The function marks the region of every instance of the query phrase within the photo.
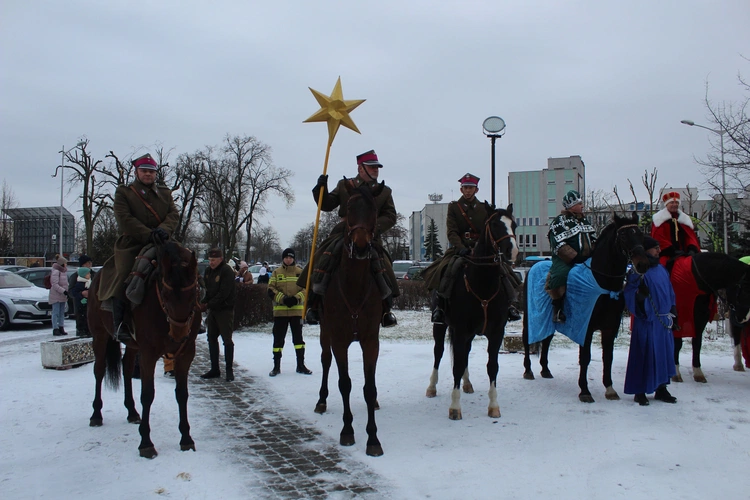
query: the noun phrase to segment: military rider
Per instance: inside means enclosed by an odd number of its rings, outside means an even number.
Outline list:
[[[563,198],[562,203],[564,210],[551,222],[548,235],[552,251],[552,265],[546,280],[545,289],[552,299],[553,313],[553,322],[563,323],[567,320],[564,311],[564,302],[567,285],[567,278],[573,264],[582,263],[591,255],[596,238],[594,228],[583,214],[583,201],[579,193],[574,190],[569,190]]]
[[[111,298],[114,324],[114,337],[118,340],[124,342],[132,339],[128,324],[123,321],[126,308],[128,304],[125,294],[125,281],[131,272],[136,258],[148,243],[161,244],[168,240],[177,227],[179,216],[173,200],[171,190],[165,185],[156,183],[158,165],[149,153],[131,161],[135,171],[135,180],[128,185],[119,185],[115,193],[113,208],[118,225],[119,236],[114,247],[114,276],[103,277],[102,287],[99,292],[99,298],[102,302]]]
[[[458,200],[450,203],[447,212],[447,236],[450,246],[439,263],[435,265],[434,270],[428,274],[428,281],[427,286],[429,290],[438,290],[438,302],[432,313],[432,322],[440,324],[445,322],[444,301],[450,291],[446,289],[451,280],[449,274],[451,268],[456,257],[468,255],[476,244],[489,216],[487,212],[485,203],[478,201],[475,194],[479,191],[478,184],[480,178],[467,172],[459,181],[462,195]],[[508,319],[514,321],[522,319],[515,306],[510,305]],[[506,268],[506,274],[510,273],[515,279],[515,274]]]
[[[312,191],[316,203],[318,202],[320,190],[324,190],[321,210],[328,212],[338,209],[338,214],[343,220],[347,215],[347,203],[349,196],[346,187],[346,182],[351,182],[355,188],[364,185],[369,187],[375,192],[380,191],[375,197],[377,213],[374,242],[380,246],[381,240],[380,235],[392,228],[397,223],[397,215],[391,189],[384,182],[378,183],[379,170],[383,167],[373,149],[356,156],[358,175],[352,179],[342,178],[330,193],[327,188],[327,175],[321,175]],[[392,292],[383,302],[384,313],[380,323],[384,328],[397,325],[397,320],[391,311],[392,299],[400,294],[389,256],[385,253],[382,260],[385,268],[386,281]],[[335,243],[344,237],[345,223],[340,223],[332,231],[328,238],[318,248],[314,257],[314,264],[319,270],[324,251],[332,249]],[[305,320],[308,324],[318,324],[320,320],[318,308],[325,290],[308,290],[308,308]],[[306,265],[297,283],[301,287],[305,289],[309,265]],[[315,272],[313,278],[319,273]]]

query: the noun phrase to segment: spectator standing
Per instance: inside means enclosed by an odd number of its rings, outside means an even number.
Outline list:
[[[253,284],[253,280],[252,273],[249,272],[249,267],[246,261],[241,261],[239,266],[239,270],[237,276],[234,280],[242,284]]]
[[[259,271],[258,284],[265,283],[269,283],[268,264],[268,263],[264,261]]]
[[[53,335],[58,336],[67,335],[64,329],[65,310],[65,306],[67,302],[68,292],[67,261],[64,257],[59,256],[53,265],[50,278],[51,287],[49,293],[49,302],[52,306],[52,317]]]
[[[233,369],[234,347],[232,339],[234,315],[234,310],[236,295],[235,274],[231,267],[224,261],[222,251],[216,247],[208,252],[209,262],[209,267],[205,269],[204,279],[206,287],[206,294],[201,303],[201,312],[208,311],[207,320],[207,336],[211,365],[211,369],[200,377],[208,379],[221,377],[221,372],[219,366],[219,349],[218,338],[222,337],[226,367],[226,381],[234,381]]]
[[[305,290],[296,283],[303,270],[296,264],[294,248],[286,248],[282,254],[282,265],[274,270],[268,284],[268,293],[273,301],[273,313],[274,317],[273,334],[273,352],[274,366],[269,376],[274,377],[280,373],[280,362],[286,334],[288,327],[292,332],[292,338],[297,360],[296,373],[309,375],[313,373],[304,365],[305,345],[302,335],[302,325],[301,321],[305,302]]]
[[[78,309],[78,300],[73,300],[74,308],[74,313],[76,320],[76,336],[89,336],[88,326],[86,322],[86,318],[81,319]],[[85,267],[91,269],[93,264],[92,259],[88,256],[84,254],[80,254],[78,261],[78,267],[81,268]],[[78,280],[78,274],[71,274],[68,279],[69,290],[71,294],[75,298],[73,294],[74,289]]]
[[[634,394],[634,401],[644,407],[650,404],[645,394],[655,392],[655,399],[670,403],[676,403],[676,399],[666,390],[671,376],[675,375],[673,328],[677,327],[675,297],[668,273],[664,266],[659,263],[660,248],[658,242],[647,235],[644,239],[644,246],[651,266],[643,276],[631,271],[628,276],[624,293],[626,304],[634,318],[624,388],[625,394]]]
[[[86,266],[78,268],[77,273],[73,276],[75,280],[74,286],[70,289],[70,294],[74,300],[76,315],[76,336],[83,337],[90,337],[87,321],[87,305],[90,285],[91,283],[91,270]]]

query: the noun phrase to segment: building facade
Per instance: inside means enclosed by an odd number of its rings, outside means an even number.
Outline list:
[[[33,207],[25,208],[4,209],[5,214],[13,220],[13,253],[18,256],[41,256],[50,257],[59,252],[60,245],[59,240],[60,235],[61,207]],[[75,239],[75,217],[63,207],[62,212],[62,246],[64,255],[69,255],[74,251]]]
[[[425,240],[431,220],[434,220],[437,230],[437,238],[443,253],[448,249],[447,228],[446,224],[448,203],[433,203],[427,205],[420,211],[414,211],[409,218],[410,250],[410,259],[417,261],[428,261],[433,260],[431,255],[426,255]]]

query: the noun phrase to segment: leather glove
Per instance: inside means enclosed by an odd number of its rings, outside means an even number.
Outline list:
[[[152,230],[151,237],[151,241],[156,245],[161,245],[169,239],[169,235],[162,227],[157,227]]]
[[[295,297],[290,296],[286,296],[283,300],[284,305],[288,307],[292,307],[297,305],[298,303],[297,298]]]
[[[317,182],[316,187],[326,188],[327,190],[327,183],[328,175],[320,175]]]
[[[463,248],[457,253],[460,254],[458,255],[463,257],[466,256],[471,253],[471,250],[468,248]]]

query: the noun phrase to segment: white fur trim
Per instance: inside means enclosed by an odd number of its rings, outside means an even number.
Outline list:
[[[663,208],[652,216],[652,221],[655,227],[659,227],[665,222],[673,218],[667,208]],[[694,227],[691,218],[686,214],[680,210],[678,210],[679,215],[677,219],[678,223],[683,224],[694,230]]]

